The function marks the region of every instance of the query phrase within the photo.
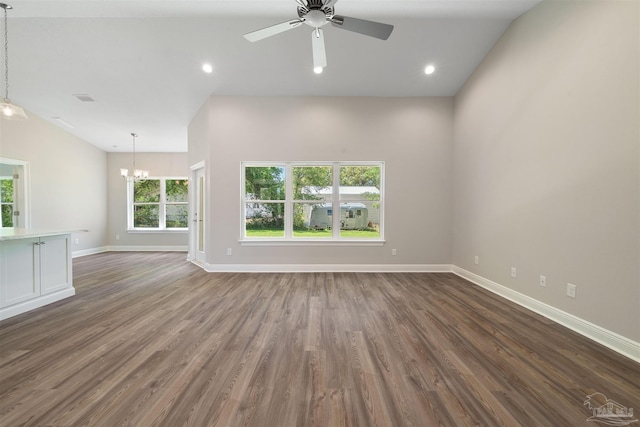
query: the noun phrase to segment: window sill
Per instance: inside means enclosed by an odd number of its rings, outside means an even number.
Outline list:
[[[322,240],[300,239],[291,240],[277,239],[268,239],[264,239],[240,240],[239,242],[241,246],[383,246],[386,242],[383,240]]]
[[[180,234],[187,233],[189,229],[156,229],[150,228],[148,229],[129,229],[128,228],[127,233],[132,234],[140,234],[163,233],[167,233],[172,234],[176,233]]]

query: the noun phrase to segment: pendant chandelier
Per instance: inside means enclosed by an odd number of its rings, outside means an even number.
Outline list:
[[[9,80],[8,39],[7,10],[13,7],[4,3],[0,3],[0,7],[4,8],[4,54],[5,76],[5,90],[3,98],[0,101],[0,117],[9,120],[26,120],[27,117],[23,109],[19,106],[12,103],[9,98]]]
[[[128,168],[121,168],[120,171],[121,175],[127,182],[132,181],[137,181],[146,180],[149,176],[149,171],[146,170],[136,169],[135,153],[135,146],[137,134],[135,133],[130,133],[133,138],[133,175],[128,175]]]

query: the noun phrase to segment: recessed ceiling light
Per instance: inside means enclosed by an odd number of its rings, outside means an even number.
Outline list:
[[[434,73],[435,71],[435,67],[432,65],[427,65],[424,70],[425,74],[430,75]]]
[[[315,67],[314,69],[314,73],[319,74],[321,74],[323,71],[323,67]]]
[[[213,71],[213,66],[210,64],[206,63],[202,65],[202,70],[206,73],[212,73]]]

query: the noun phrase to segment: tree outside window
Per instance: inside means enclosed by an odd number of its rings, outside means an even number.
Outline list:
[[[244,171],[245,181],[244,195],[245,205],[245,224],[248,235],[267,237],[284,237],[284,216],[285,184],[286,173],[284,167],[275,165],[273,166],[247,166]]]
[[[6,227],[9,228],[13,227],[13,209],[14,199],[13,201],[14,191],[13,178],[11,177],[9,178],[0,178],[0,209],[1,221],[2,227]]]
[[[165,208],[166,228],[188,228],[188,179],[167,179],[165,182],[165,191],[166,199]]]

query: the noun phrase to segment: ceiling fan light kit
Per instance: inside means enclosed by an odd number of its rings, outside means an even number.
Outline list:
[[[298,27],[305,24],[313,28],[312,35],[312,45],[314,72],[321,73],[323,68],[327,66],[326,53],[322,27],[329,23],[334,27],[376,38],[383,40],[387,40],[393,30],[393,25],[343,16],[336,15],[333,7],[338,0],[295,0],[298,5],[297,9],[298,19],[291,20],[248,33],[244,34],[245,39],[255,42]]]

